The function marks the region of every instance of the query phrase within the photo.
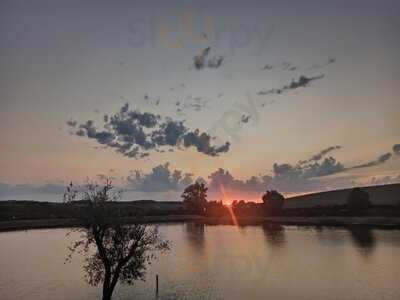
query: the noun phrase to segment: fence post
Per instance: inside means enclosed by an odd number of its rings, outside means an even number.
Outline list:
[[[158,296],[159,288],[159,276],[160,275],[156,274],[156,293]]]

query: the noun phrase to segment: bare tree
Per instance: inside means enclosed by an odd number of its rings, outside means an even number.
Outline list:
[[[72,243],[69,248],[71,252],[66,260],[70,260],[73,253],[78,252],[84,255],[85,259],[84,268],[86,281],[91,285],[96,286],[103,283],[103,300],[110,300],[118,280],[127,284],[133,284],[135,280],[145,280],[146,268],[156,256],[157,252],[169,249],[169,242],[162,239],[156,227],[151,227],[141,224],[125,224],[112,202],[120,198],[121,193],[114,191],[111,181],[107,180],[104,186],[99,186],[95,184],[88,184],[84,192],[79,192],[71,183],[67,188],[64,198],[65,202],[75,204],[78,208],[78,217],[82,227],[73,230],[80,232],[80,238]]]

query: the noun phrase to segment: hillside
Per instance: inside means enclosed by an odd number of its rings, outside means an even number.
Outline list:
[[[285,206],[285,208],[302,208],[313,207],[318,205],[323,206],[327,206],[342,205],[346,203],[346,199],[351,189],[345,189],[341,190],[338,190],[316,193],[292,197],[287,199]],[[387,185],[373,186],[363,188],[370,194],[370,199],[373,205],[395,205],[399,203],[400,199],[400,184],[391,184]]]

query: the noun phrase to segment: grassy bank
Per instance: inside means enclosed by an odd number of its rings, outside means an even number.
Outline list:
[[[221,218],[205,217],[193,215],[170,215],[166,216],[148,216],[123,218],[127,224],[132,223],[160,223],[183,222],[193,222],[211,225],[235,225],[240,226],[270,224],[284,225],[307,226],[370,226],[380,228],[400,228],[400,217],[242,217],[235,220],[225,217]],[[34,229],[57,228],[64,228],[79,227],[80,225],[76,219],[39,219],[35,220],[26,220],[4,221],[0,222],[0,231],[12,231]]]
[[[23,220],[4,221],[0,221],[0,231],[10,231],[23,230],[34,229],[57,228],[63,228],[78,227],[81,225],[77,219],[69,218],[65,218],[63,219],[45,219]],[[131,217],[127,217],[123,219],[126,224],[133,223],[155,223],[178,222],[185,222],[202,221],[204,218],[200,216],[190,215],[167,215],[163,216],[151,216]]]

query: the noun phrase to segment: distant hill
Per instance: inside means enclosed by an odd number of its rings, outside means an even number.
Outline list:
[[[327,206],[340,205],[345,204],[348,195],[351,189],[345,189],[341,190],[337,190],[310,194],[298,196],[287,198],[287,200],[284,208],[292,208],[313,207],[318,205],[323,206]],[[397,205],[400,201],[400,184],[391,184],[387,185],[374,186],[366,187],[362,187],[370,194],[370,199],[373,205]]]

